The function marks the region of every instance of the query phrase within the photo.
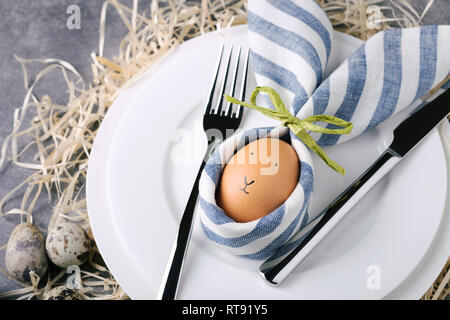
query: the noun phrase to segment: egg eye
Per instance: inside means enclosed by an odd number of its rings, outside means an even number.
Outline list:
[[[278,163],[275,163],[275,166],[278,167]]]

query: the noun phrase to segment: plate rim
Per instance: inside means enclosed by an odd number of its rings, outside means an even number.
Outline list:
[[[449,257],[450,239],[450,190],[449,186],[450,176],[450,145],[446,145],[443,139],[446,130],[449,137],[450,135],[450,123],[441,123],[437,129],[442,146],[444,150],[445,162],[447,173],[447,182],[446,199],[443,214],[437,231],[425,254],[416,266],[399,285],[382,298],[387,300],[402,299],[420,299],[432,285],[441,272],[445,264]],[[416,290],[415,294],[411,290]]]

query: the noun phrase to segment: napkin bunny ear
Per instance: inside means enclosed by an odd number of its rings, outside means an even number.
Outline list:
[[[317,144],[324,146],[334,145],[350,139],[376,126],[397,112],[407,107],[445,79],[450,71],[450,26],[431,26],[401,29],[392,29],[377,33],[348,58],[326,79],[322,79],[332,45],[332,26],[326,14],[314,0],[250,0],[248,16],[250,45],[252,52],[252,63],[255,70],[258,86],[270,86],[277,90],[287,106],[292,106],[291,111],[300,118],[321,114],[332,115],[353,123],[354,127],[350,135],[318,135]]]
[[[317,143],[322,146],[334,145],[348,140],[376,126],[391,116],[407,107],[422,97],[446,78],[450,71],[450,26],[426,26],[403,29],[391,29],[376,34],[339,66],[316,90],[298,114],[300,118],[314,114],[322,114],[333,115],[353,123],[353,132],[348,135],[329,135],[323,134],[317,139]]]
[[[307,0],[249,0],[248,18],[251,58],[256,78],[258,84],[274,88],[291,109],[292,114],[296,114],[307,101],[316,88],[321,83],[328,61],[332,46],[332,26],[326,14],[315,1]]]

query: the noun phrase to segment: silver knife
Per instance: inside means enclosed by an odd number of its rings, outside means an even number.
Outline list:
[[[374,185],[378,182],[394,167],[439,124],[442,120],[448,116],[450,112],[450,91],[446,90],[431,102],[412,114],[408,118],[398,125],[394,131],[394,137],[393,141],[387,150],[351,185],[340,195],[320,214],[322,217],[312,229],[302,242],[291,251],[280,261],[273,266],[267,267],[275,260],[272,258],[267,259],[260,267],[260,272],[264,279],[273,285],[277,285],[283,281],[299,263],[303,261],[326,235],[331,231],[354,206],[360,200],[367,194]]]

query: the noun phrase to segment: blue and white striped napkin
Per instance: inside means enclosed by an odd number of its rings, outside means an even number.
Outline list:
[[[394,114],[410,105],[446,78],[450,71],[450,26],[446,25],[421,27],[402,29],[392,29],[378,33],[371,38],[347,59],[325,80],[323,76],[331,50],[333,37],[332,26],[325,13],[315,0],[249,0],[248,22],[250,34],[251,57],[258,85],[272,87],[278,91],[283,100],[300,119],[319,114],[333,115],[353,123],[353,132],[348,135],[331,135],[323,134],[317,139],[317,143],[322,146],[334,145],[350,139],[374,127]]]
[[[353,132],[348,135],[318,135],[316,140],[319,145],[328,146],[343,142],[371,129],[394,114],[415,102],[447,77],[450,71],[450,26],[431,26],[403,29],[392,29],[376,34],[351,55],[327,79],[323,77],[333,45],[333,33],[332,26],[326,14],[315,0],[249,0],[248,20],[252,63],[258,85],[272,87],[279,93],[286,106],[300,119],[319,114],[332,115],[353,123]],[[291,140],[301,162],[301,175],[299,184],[285,204],[265,217],[249,223],[238,223],[229,218],[215,203],[215,190],[223,168],[229,158],[226,148],[236,150],[243,146],[242,138],[249,135],[251,141],[259,137],[257,128],[234,136],[224,143],[208,161],[200,181],[200,217],[203,229],[208,238],[233,254],[254,259],[264,259],[276,253],[271,259],[274,264],[302,240],[322,217],[309,215],[308,206],[311,195],[314,175],[309,151],[297,137],[291,134]],[[269,137],[273,130],[281,128],[267,128]],[[270,261],[265,267],[270,268]]]

